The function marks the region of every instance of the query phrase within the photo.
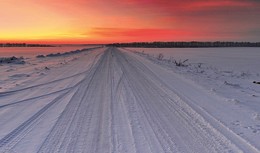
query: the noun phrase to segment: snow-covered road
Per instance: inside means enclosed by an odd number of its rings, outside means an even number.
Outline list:
[[[208,152],[259,152],[258,148],[235,133],[203,109],[190,101],[199,101],[201,96],[206,100],[217,100],[213,96],[202,91],[195,87],[189,86],[189,82],[175,76],[165,69],[154,66],[152,62],[124,50],[116,48],[103,48],[83,56],[72,64],[59,71],[51,73],[44,79],[33,85],[17,90],[0,93],[0,152],[33,152],[46,153],[59,152],[78,153],[82,152],[91,153],[147,153],[182,152],[186,153],[193,152],[201,153]],[[176,92],[178,88],[194,94],[194,99],[187,95]],[[170,76],[176,83],[168,82]]]

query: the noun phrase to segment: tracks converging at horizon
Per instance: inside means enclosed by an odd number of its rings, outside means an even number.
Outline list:
[[[11,98],[16,95],[22,96],[33,90],[36,94],[18,101],[14,98],[14,102],[1,105],[0,108],[11,114],[16,111],[27,109],[34,109],[30,114],[26,113],[18,122],[18,123],[9,130],[4,131],[0,138],[0,152],[27,151],[43,153],[58,152],[87,152],[94,153],[98,152],[102,153],[141,152],[238,152],[258,152],[259,150],[230,131],[222,124],[217,122],[213,116],[211,121],[208,121],[207,112],[200,113],[197,108],[189,103],[173,89],[161,79],[159,74],[154,73],[150,67],[127,51],[113,47],[104,50],[99,54],[92,55],[94,61],[89,61],[89,66],[81,73],[70,76],[69,74],[63,78],[18,90],[0,94],[4,95],[5,99]],[[35,140],[33,148],[28,147],[26,142]],[[65,88],[59,89],[55,89],[56,84],[63,83]],[[6,120],[2,122],[12,125],[12,121]],[[33,134],[44,133],[37,137]],[[14,121],[20,116],[14,116]],[[239,139],[234,142],[234,138]],[[44,91],[48,93],[41,93]]]

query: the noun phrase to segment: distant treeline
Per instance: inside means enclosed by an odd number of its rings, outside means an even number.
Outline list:
[[[124,43],[117,43],[109,44],[106,46],[121,47],[128,47],[153,48],[191,48],[216,47],[260,47],[260,42],[222,42],[218,41],[214,42],[200,42],[192,41],[190,42],[142,42]]]
[[[0,43],[0,47],[56,47],[52,45],[40,44],[33,44],[19,43]]]

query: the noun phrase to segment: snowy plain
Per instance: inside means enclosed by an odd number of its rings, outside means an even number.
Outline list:
[[[98,46],[96,45],[59,45],[55,47],[0,47],[0,57],[7,57],[14,56],[18,57],[22,56],[26,58],[32,58],[38,55],[44,55],[52,53],[62,53],[79,49],[88,48],[92,48]]]
[[[200,49],[175,49],[112,48],[101,48],[67,56],[25,59],[26,64],[22,65],[12,64],[4,64],[0,66],[0,152],[98,152],[102,153],[107,152],[136,152],[140,153],[153,152],[199,152],[260,152],[260,92],[259,85],[252,83],[253,81],[259,81],[259,54],[258,49],[244,48],[234,48]],[[169,59],[177,59],[189,59],[186,67],[177,67]],[[163,52],[164,60],[158,60],[156,55]],[[245,54],[243,50],[252,50]]]

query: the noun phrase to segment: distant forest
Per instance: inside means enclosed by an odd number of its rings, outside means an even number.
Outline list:
[[[56,47],[52,45],[40,44],[33,44],[19,43],[0,43],[0,47]]]
[[[213,42],[202,42],[192,41],[190,42],[141,42],[123,43],[117,43],[109,44],[106,46],[121,47],[132,47],[149,48],[200,48],[219,47],[260,47],[260,42],[223,42],[219,41]]]

